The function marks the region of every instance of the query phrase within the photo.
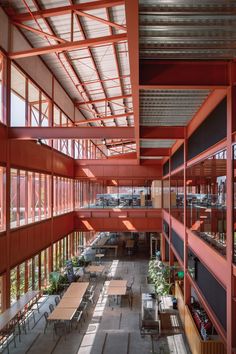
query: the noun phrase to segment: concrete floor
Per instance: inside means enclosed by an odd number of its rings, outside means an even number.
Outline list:
[[[134,282],[133,289],[134,297],[132,310],[126,301],[122,302],[122,307],[112,300],[110,307],[107,298],[103,293],[104,281],[100,280],[96,282],[95,295],[95,300],[94,304],[90,304],[88,316],[84,322],[82,322],[81,328],[74,329],[64,337],[53,337],[52,326],[48,327],[46,334],[43,333],[45,322],[43,315],[45,311],[49,311],[48,307],[50,303],[54,303],[54,296],[42,298],[40,309],[40,314],[36,313],[36,325],[31,318],[31,328],[27,335],[23,334],[20,343],[17,336],[15,349],[12,342],[10,348],[10,354],[21,354],[25,353],[34,354],[47,354],[51,353],[56,354],[146,354],[150,353],[155,354],[191,354],[189,349],[181,326],[179,328],[179,322],[178,313],[171,311],[177,323],[177,327],[166,331],[160,336],[154,336],[148,335],[141,337],[139,328],[140,304],[140,293],[145,291],[148,261],[140,258],[127,256],[118,261],[103,261],[107,269],[111,267],[114,275],[129,280],[134,276]],[[3,354],[7,353],[6,349]]]

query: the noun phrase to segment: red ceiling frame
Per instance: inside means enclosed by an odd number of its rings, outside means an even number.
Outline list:
[[[136,142],[137,156],[138,161],[140,157],[140,151],[139,146],[140,148],[139,135],[139,5],[138,0],[125,0],[126,23],[128,40],[129,52],[130,72],[132,92],[133,106],[134,116],[135,136]]]
[[[113,52],[115,59],[116,67],[119,78],[119,82],[122,94],[123,96],[124,94],[124,86],[123,82],[121,78],[120,66],[118,60],[117,50],[115,45],[116,44],[112,43]],[[107,18],[110,19],[109,9],[107,7],[106,10]],[[110,31],[110,35],[112,35],[113,34],[112,29],[113,28],[109,27]],[[127,125],[130,126],[128,116],[127,119]],[[125,108],[127,108],[126,106]]]
[[[140,129],[140,138],[143,139],[184,139],[186,135],[186,127],[182,126],[141,126]]]
[[[76,100],[75,105],[79,107],[79,106],[87,104],[95,104],[100,102],[104,102],[104,101],[106,102],[111,101],[118,100],[126,98],[129,98],[133,96],[130,94],[128,95],[124,95],[111,97],[107,97],[95,100],[88,101],[84,102],[77,102]]]
[[[106,89],[103,82],[99,71],[96,63],[94,59],[93,54],[90,48],[88,48],[88,50],[90,54],[91,59],[97,75],[100,81],[103,92],[105,97],[109,97],[107,95]],[[85,32],[82,26],[80,21],[79,16],[76,16],[77,23],[79,27],[84,38],[85,40],[86,38]],[[109,106],[112,115],[115,115],[115,111],[113,110],[112,106]],[[118,126],[116,119],[114,119],[114,123]],[[112,32],[110,26],[110,33],[112,36]],[[120,83],[120,87],[122,87],[121,85],[121,81],[119,78]],[[101,123],[104,127],[104,124],[102,120]],[[119,77],[120,75],[119,70],[117,70],[118,72]],[[93,108],[99,113],[98,112],[96,107]],[[72,1],[73,0],[70,0],[70,3],[73,4]],[[112,44],[113,46],[114,49],[114,44]],[[90,89],[89,92],[91,91]],[[123,89],[122,92],[123,94]]]
[[[109,120],[114,119],[118,119],[124,117],[130,116],[134,114],[133,112],[130,112],[126,113],[120,114],[108,116],[101,117],[103,116],[96,118],[88,119],[81,121],[79,121],[75,122],[76,127],[78,125],[89,123],[93,123],[93,122]]]
[[[191,89],[192,88],[200,88],[205,89],[224,88],[230,84],[229,65],[226,61],[192,61],[158,60],[140,60],[140,88],[145,89],[172,88],[176,89],[185,88]]]
[[[103,139],[134,139],[134,127],[18,127],[16,128],[9,128],[8,133],[8,138],[13,139],[23,139],[27,140],[44,139]]]
[[[44,37],[53,39],[54,40],[70,46],[70,42],[66,42],[66,41],[57,37],[54,33],[52,29],[46,21],[45,18],[49,17],[49,13],[48,12],[46,16],[42,15],[42,17],[44,20],[47,26],[52,34],[43,32],[41,28],[41,30],[37,30],[28,26],[19,24],[20,23],[16,23],[18,26],[36,33],[37,34]],[[97,2],[91,3],[89,4],[89,8],[87,7],[80,7],[80,10],[86,10],[98,8],[106,8],[108,18],[109,20],[109,15],[108,8],[112,6],[116,6],[122,4],[124,4],[124,1],[110,1],[112,2],[104,1],[106,2],[99,1],[99,7]],[[37,22],[36,20],[39,15],[40,18],[43,11],[45,10],[41,10],[40,11],[38,3],[34,0],[33,1],[35,5],[39,10],[35,12],[31,12],[26,3],[25,4],[29,11],[27,15],[29,19],[33,19]],[[118,61],[117,56],[116,49],[113,41],[112,45],[113,45],[116,62],[117,70],[119,74],[118,80],[120,81],[120,86],[123,94],[123,87],[120,74]],[[64,56],[70,67],[76,75],[77,78],[79,82],[78,88],[80,85],[83,86],[85,85],[80,81],[76,72],[75,72],[67,54],[68,53],[63,53]],[[97,16],[90,16],[90,18],[96,20],[96,19],[105,23],[110,26],[111,25],[112,27],[113,22],[97,18],[95,17]],[[97,111],[96,106],[91,108],[89,107],[88,109],[94,116],[99,114],[96,112],[95,114],[94,110]],[[101,122],[106,119],[116,118],[116,116],[121,117],[122,115],[118,115],[114,114],[110,116],[112,117],[105,117]],[[95,62],[93,59],[92,53],[90,52],[92,60],[93,60],[96,71],[97,72],[100,79],[101,79]],[[70,74],[62,61],[60,62],[71,79]],[[109,36],[109,44],[110,42],[110,38],[114,38],[115,34],[113,36],[112,31],[110,27],[111,36]],[[126,28],[118,25],[119,29],[126,30]],[[128,113],[128,114],[123,115],[127,117],[133,113],[129,112]],[[51,50],[55,51],[54,50],[55,48],[54,46],[50,46]],[[36,48],[32,50],[34,51],[35,49],[38,55],[39,53]],[[21,19],[22,20],[18,19],[17,20],[22,21],[24,17],[21,17]],[[74,10],[74,6],[72,2],[72,7],[73,7],[72,11]],[[45,50],[48,51],[49,47],[46,47]],[[118,29],[117,24],[113,25]],[[56,45],[57,48],[60,48],[60,45]],[[106,95],[104,87],[103,86],[104,94]],[[17,19],[16,18],[13,14],[12,18]],[[85,41],[87,40],[84,34],[84,37]],[[106,81],[111,80],[109,77]],[[68,6],[66,10],[67,11],[69,11]],[[106,80],[105,78],[104,80],[100,80],[101,82]],[[60,12],[63,9],[59,9]],[[84,14],[85,17],[88,14]],[[26,54],[27,56],[32,54]],[[60,58],[58,55],[58,59],[60,60]],[[86,95],[90,95],[87,92]],[[131,108],[125,108],[128,110]],[[82,122],[78,124],[83,124],[83,122]],[[128,122],[128,117],[127,119],[127,124]],[[81,4],[84,5],[88,5],[86,4]],[[21,55],[20,53],[17,54]],[[59,54],[54,53],[57,55]],[[54,49],[51,48],[54,47]],[[63,11],[65,10],[64,8]],[[22,54],[23,55],[26,53]],[[109,97],[108,100],[109,102]]]
[[[115,28],[119,30],[121,30],[126,31],[126,27],[123,26],[113,22],[106,20],[90,14],[82,12],[82,11],[75,10],[74,13],[75,13],[80,16],[88,18],[92,20],[97,21],[99,22]]]
[[[70,13],[73,11],[87,11],[110,7],[119,6],[124,4],[124,0],[99,0],[101,1],[96,1],[79,4],[75,4],[68,6],[58,7],[47,9],[35,11],[32,12],[33,17],[36,19],[46,18],[55,16],[59,16]],[[21,22],[28,21],[32,20],[32,16],[28,13],[23,13],[19,14],[13,14],[15,15],[10,14],[13,20]]]
[[[112,36],[106,36],[87,39],[79,41],[75,41],[58,44],[49,46],[46,46],[38,48],[34,48],[29,50],[19,51],[14,53],[10,52],[9,54],[9,58],[12,59],[16,59],[23,58],[40,55],[52,53],[57,53],[59,52],[82,48],[92,47],[104,44],[109,44],[111,43],[123,41],[127,39],[127,37],[125,33],[123,34],[116,34]]]
[[[36,29],[21,23],[19,23],[12,21],[12,24],[16,26],[24,29],[39,35],[41,37],[46,37],[62,43],[66,43],[67,41],[61,38],[45,32],[41,30],[38,30]]]

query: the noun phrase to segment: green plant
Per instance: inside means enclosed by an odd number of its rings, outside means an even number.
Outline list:
[[[67,282],[67,280],[66,276],[63,275],[58,272],[51,272],[49,275],[49,286],[45,291],[48,295],[57,294],[62,290],[64,286]]]
[[[154,259],[149,261],[148,275],[152,282],[155,286],[156,293],[160,295],[166,295],[170,293],[170,289],[173,285],[174,284],[170,283],[170,277],[172,269],[172,267],[166,266],[159,260]]]
[[[77,256],[73,256],[75,257],[72,257],[71,261],[72,260],[73,267],[78,267],[79,265],[79,257]]]

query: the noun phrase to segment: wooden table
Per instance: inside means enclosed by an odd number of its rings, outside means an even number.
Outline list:
[[[108,286],[108,288],[113,287],[125,287],[126,289],[127,284],[127,280],[111,280]]]
[[[68,321],[72,320],[73,317],[76,311],[76,308],[61,308],[57,306],[51,314],[49,315],[48,320],[61,320]]]
[[[26,293],[8,309],[1,314],[0,317],[0,330],[4,329],[7,325],[13,318],[17,316],[17,314],[23,310],[25,306],[29,303],[35,298],[39,295],[39,291],[35,291],[31,290]]]
[[[98,265],[88,265],[90,266],[86,267],[86,271],[88,272],[95,273],[102,273],[104,271],[105,267],[106,266]]]
[[[126,287],[120,286],[115,286],[113,287],[108,287],[107,291],[107,295],[119,296],[127,294],[126,293]]]
[[[81,298],[75,297],[63,297],[60,301],[58,305],[57,304],[57,308],[73,308],[77,309],[79,306],[81,302]]]
[[[63,299],[67,297],[71,297],[74,298],[74,297],[82,299],[85,293],[88,286],[89,286],[89,282],[82,282],[78,283],[72,283],[67,290],[63,296]]]

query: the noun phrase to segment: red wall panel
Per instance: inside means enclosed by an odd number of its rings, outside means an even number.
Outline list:
[[[116,217],[112,218],[109,218],[87,218],[85,219],[75,218],[75,229],[79,231],[114,231],[119,232],[137,231],[144,232],[144,231],[148,232],[152,231],[153,232],[158,231],[156,232],[161,232],[162,226],[161,218],[120,218]]]
[[[62,175],[68,177],[73,177],[74,173],[74,163],[73,159],[54,150],[53,153],[50,147],[46,146],[41,146],[32,141],[14,140],[10,140],[10,157],[12,166],[30,170],[37,170],[46,172],[51,173],[53,165],[54,174]]]
[[[19,228],[10,232],[10,268],[22,262],[26,259],[37,253],[41,250],[47,247],[54,241],[56,241],[61,238],[73,231],[74,227],[74,217],[73,213],[63,215],[59,216],[53,219],[53,236],[52,233],[52,223],[51,219]],[[1,252],[0,263],[0,273],[6,268],[6,237],[1,235],[0,240],[0,248]]]
[[[54,242],[65,236],[74,230],[74,212],[67,214],[55,217],[53,220],[53,242]]]
[[[57,174],[61,175],[61,174],[67,177],[74,177],[74,160],[70,157],[63,154],[59,152],[54,150],[53,153],[53,165],[54,173]]]
[[[48,147],[37,145],[36,142],[31,141],[11,140],[10,143],[10,154],[11,164],[15,167],[26,169],[39,170],[47,172],[51,172],[52,160],[51,155],[52,157],[51,149]]]
[[[77,159],[75,162],[75,177],[80,178],[84,177],[85,178],[91,178],[95,177],[104,179],[111,178],[117,179],[121,178],[126,179],[133,178],[158,179],[162,177],[162,169],[160,165],[154,165],[156,166],[150,165],[147,166],[131,165],[124,166],[120,165],[114,165],[98,166],[90,165],[88,160],[88,165],[84,166],[80,165]]]

